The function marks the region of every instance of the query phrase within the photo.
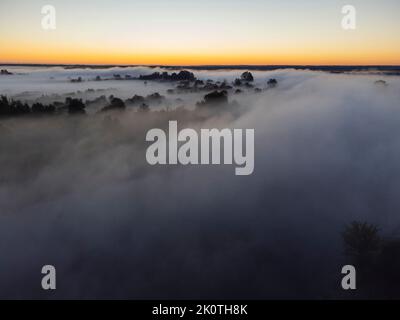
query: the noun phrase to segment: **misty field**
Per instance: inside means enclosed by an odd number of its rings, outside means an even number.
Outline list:
[[[0,298],[109,298],[160,299],[337,298],[348,298],[340,287],[341,267],[352,262],[344,247],[342,231],[354,220],[378,226],[383,238],[398,239],[400,228],[400,77],[381,74],[333,73],[301,70],[252,71],[253,81],[241,76],[244,70],[193,70],[198,83],[177,80],[170,76],[158,79],[135,79],[143,75],[179,71],[140,67],[96,69],[49,67],[10,67],[0,78],[0,94],[7,98],[7,106],[13,100],[31,107],[36,103],[37,114],[0,117]],[[236,177],[229,165],[151,167],[146,161],[146,132],[153,128],[166,128],[173,119],[183,128],[255,128],[255,172],[250,176]],[[400,297],[399,290],[386,289],[384,281],[377,285],[366,276],[360,284],[360,297]],[[46,263],[57,267],[58,287],[56,293],[46,293],[39,288],[40,270]],[[214,91],[223,92],[222,103],[215,105],[205,97]],[[73,114],[72,102],[81,100],[84,106],[83,114]],[[399,265],[400,250],[395,249],[389,265]],[[398,285],[399,277],[389,280]],[[54,109],[39,109],[51,105]]]

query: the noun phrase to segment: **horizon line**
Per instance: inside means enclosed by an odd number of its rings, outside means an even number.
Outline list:
[[[170,64],[172,65],[164,64],[117,64],[119,63],[111,64],[101,64],[79,63],[26,63],[4,62],[0,62],[0,66],[77,66],[100,67],[167,67],[177,67],[175,68],[183,67],[188,68],[211,67],[400,67],[400,64],[192,64],[194,65],[186,64]]]

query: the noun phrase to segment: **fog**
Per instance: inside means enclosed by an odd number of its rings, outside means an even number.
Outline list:
[[[106,78],[116,74],[137,76],[159,70],[138,67],[108,69],[8,68],[14,75],[0,77],[0,94],[29,102],[56,94],[63,99],[74,91],[81,99],[92,99],[103,94],[125,98],[158,92],[167,98],[161,105],[151,106],[152,112],[140,113],[133,108],[105,115],[89,108],[87,116],[77,117],[62,115],[48,117],[0,119],[0,298],[60,298],[213,299],[348,298],[340,288],[341,267],[347,263],[340,234],[346,224],[358,220],[377,224],[386,235],[396,235],[400,226],[398,191],[400,187],[400,77],[341,74],[288,70],[253,72],[256,87],[266,89],[268,79],[276,78],[279,86],[257,93],[249,89],[240,94],[229,93],[229,101],[240,104],[239,111],[195,113],[196,102],[201,101],[205,92],[166,94],[175,85],[170,83],[116,80],[92,81],[97,75]],[[180,128],[255,128],[255,170],[252,176],[235,176],[232,165],[150,167],[146,162],[146,132],[153,128],[166,128],[169,120],[177,120]],[[57,290],[51,293],[40,290],[41,267],[48,263],[57,268]],[[241,75],[240,71],[196,71],[195,75],[198,79],[230,82]],[[387,86],[375,85],[378,79],[386,80]],[[83,77],[82,83],[72,83],[68,80]]]

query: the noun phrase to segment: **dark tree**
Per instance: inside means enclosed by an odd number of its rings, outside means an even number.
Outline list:
[[[67,98],[66,101],[66,105],[68,109],[69,114],[84,114],[86,113],[85,109],[85,105],[82,101],[81,99],[77,99]]]
[[[10,100],[5,96],[1,96],[0,99],[0,116],[5,117],[17,116],[29,114],[31,111],[30,107],[25,103],[23,103],[19,101]]]
[[[52,104],[48,105],[44,105],[41,103],[36,103],[32,105],[32,113],[37,114],[51,114],[55,112],[56,111],[56,107]]]
[[[275,79],[270,79],[267,83],[267,84],[269,88],[274,88],[278,85],[278,81]]]
[[[109,105],[105,107],[100,111],[102,111],[119,110],[124,110],[126,107],[124,101],[119,98],[117,98],[113,97],[111,100]]]
[[[244,72],[241,76],[241,80],[247,82],[253,82],[254,80],[254,78],[251,72],[248,71]]]
[[[140,105],[145,102],[145,98],[142,96],[136,95],[131,98],[126,100],[126,104],[131,105]]]
[[[204,96],[204,100],[196,105],[199,107],[209,107],[223,105],[228,103],[228,100],[227,91],[223,90],[224,91],[215,91],[208,94]]]
[[[242,85],[242,81],[239,79],[235,79],[234,84],[234,86],[241,86]]]

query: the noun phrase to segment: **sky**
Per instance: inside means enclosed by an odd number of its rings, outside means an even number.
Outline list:
[[[274,0],[204,0],[200,1],[184,0],[96,0],[0,0],[0,63],[141,64],[182,65],[217,65],[221,64],[252,65],[288,65],[292,64],[323,65],[400,65],[400,43],[398,34],[400,29],[400,2],[396,0]],[[341,25],[343,5],[353,5],[357,11],[356,30],[344,30]],[[53,5],[56,9],[56,30],[43,30],[41,24],[43,16],[41,10],[43,5]]]

